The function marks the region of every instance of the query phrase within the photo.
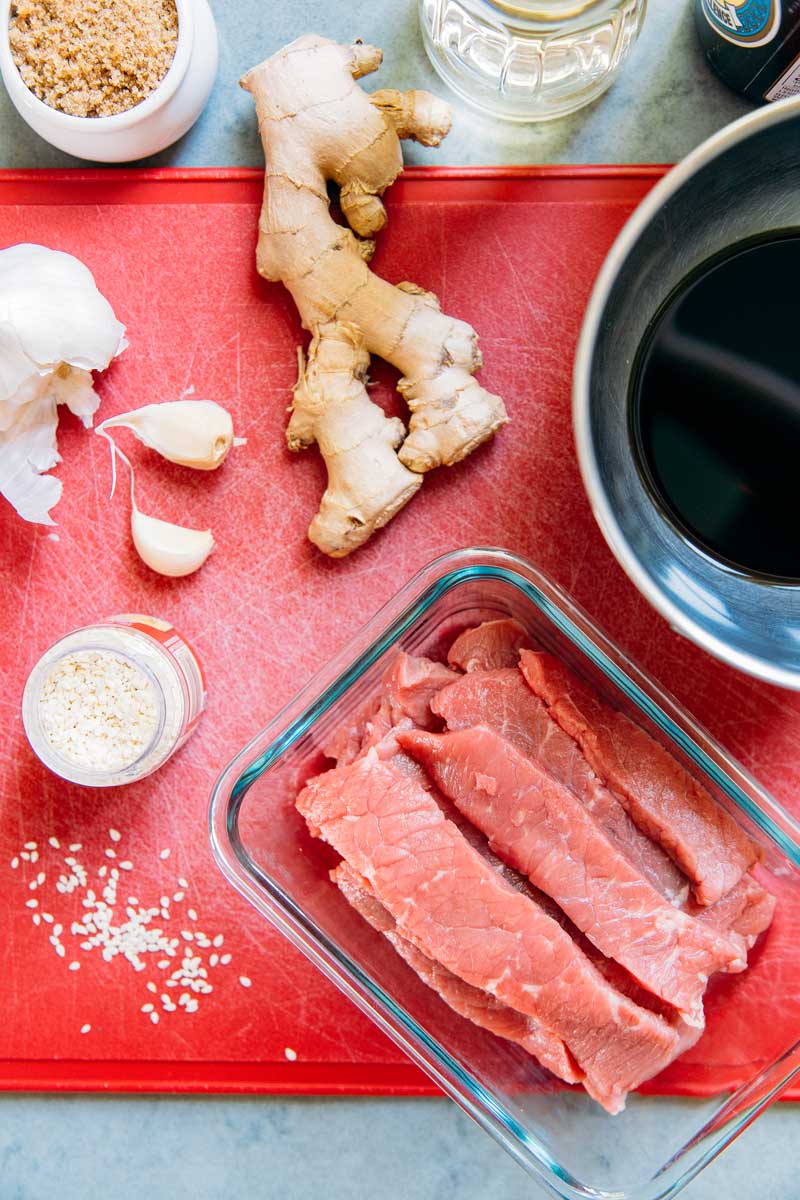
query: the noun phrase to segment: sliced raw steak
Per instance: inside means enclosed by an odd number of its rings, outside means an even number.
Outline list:
[[[702,999],[709,976],[718,970],[742,970],[746,964],[729,938],[673,907],[637,870],[571,792],[495,731],[479,727],[440,735],[415,730],[398,733],[397,742],[420,762],[446,796],[489,837],[491,848],[559,904],[573,922],[603,954],[622,964],[643,986],[680,1011],[689,1025],[703,1025]]]
[[[639,829],[622,804],[600,781],[591,769],[578,746],[549,715],[546,705],[532,691],[517,668],[486,671],[474,671],[441,690],[432,703],[433,710],[444,719],[449,729],[456,730],[483,724],[495,730],[532,758],[547,772],[571,790],[653,886],[673,903],[682,903],[688,892],[688,881],[660,846]]]
[[[457,828],[444,817],[431,794],[417,781],[372,750],[349,766],[329,771],[308,782],[296,802],[312,832],[327,840],[369,884],[396,921],[399,932],[423,952],[466,982],[491,993],[501,1002],[545,1025],[563,1040],[586,1075],[586,1090],[612,1113],[622,1109],[626,1093],[659,1071],[674,1057],[679,1043],[675,1032],[663,1019],[630,1001],[610,986],[562,928],[535,904],[504,881],[467,842]]]
[[[714,798],[658,743],[621,713],[610,708],[582,681],[552,655],[523,650],[520,666],[532,690],[544,700],[557,723],[577,742],[595,773],[618,795],[639,827],[659,842],[695,885],[695,896],[701,905],[713,904],[728,892],[760,857],[759,849]]]
[[[583,1075],[561,1039],[532,1018],[503,1005],[488,993],[467,983],[424,954],[398,932],[396,923],[391,915],[375,896],[368,883],[343,861],[330,875],[351,905],[377,930],[386,936],[400,955],[422,980],[444,1000],[455,1012],[498,1036],[518,1043],[554,1074],[568,1083],[581,1083]]]
[[[511,619],[502,619],[483,623],[479,626],[466,630],[454,640],[448,654],[448,662],[463,671],[484,670],[517,666],[521,648],[531,648],[531,640],[519,623]]]

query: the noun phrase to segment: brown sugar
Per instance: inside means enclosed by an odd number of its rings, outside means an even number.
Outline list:
[[[84,117],[102,117],[127,111],[143,101],[162,81],[175,55],[178,32],[178,18],[175,0],[15,0],[10,9],[9,40],[13,58],[25,85],[44,103],[67,114]]]

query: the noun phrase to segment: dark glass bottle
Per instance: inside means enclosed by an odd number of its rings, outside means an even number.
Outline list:
[[[719,75],[731,88],[757,102],[762,103],[800,94],[800,0],[695,0],[698,33],[709,62]]]

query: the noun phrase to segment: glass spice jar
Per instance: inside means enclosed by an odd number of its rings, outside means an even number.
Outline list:
[[[642,26],[647,0],[419,0],[420,25],[427,53],[438,74],[463,100],[492,115],[516,122],[543,121],[566,115],[595,100],[610,86],[629,55]]]
[[[46,767],[65,780],[90,787],[105,787],[134,782],[156,771],[191,735],[205,706],[206,687],[203,669],[188,642],[168,622],[137,614],[121,614],[71,632],[51,646],[34,667],[25,686],[22,705],[23,726],[33,751]]]

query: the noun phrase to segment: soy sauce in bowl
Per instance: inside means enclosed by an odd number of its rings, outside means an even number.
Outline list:
[[[653,320],[642,343],[634,370],[629,408],[632,438],[643,479],[667,518],[697,546],[740,573],[800,584],[800,231],[791,231],[738,243],[696,268],[667,299]]]

